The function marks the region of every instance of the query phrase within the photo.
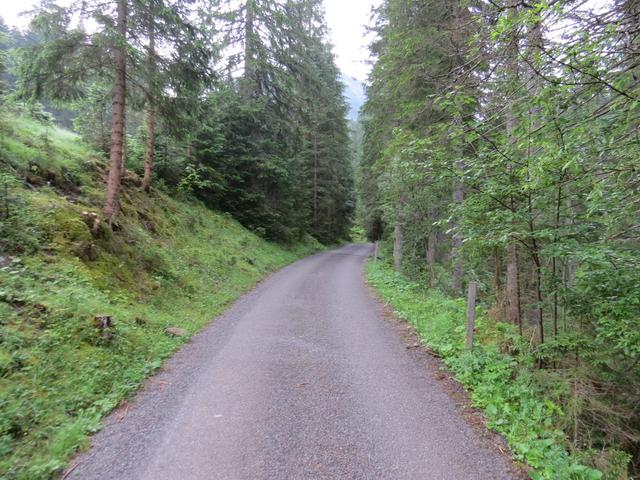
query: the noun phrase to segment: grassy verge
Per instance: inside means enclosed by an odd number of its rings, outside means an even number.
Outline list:
[[[465,351],[466,306],[464,300],[448,298],[439,292],[425,289],[405,279],[385,263],[369,261],[366,267],[367,279],[386,302],[392,306],[398,316],[414,326],[427,346],[440,356],[459,381],[470,391],[473,404],[485,412],[488,426],[504,436],[512,449],[516,460],[531,466],[530,476],[534,479],[624,479],[627,458],[620,458],[620,469],[615,469],[615,462],[610,462],[609,471],[604,473],[583,464],[584,458],[569,453],[566,435],[559,427],[567,421],[566,414],[553,399],[556,395],[551,389],[557,387],[544,378],[545,373],[533,368],[534,359],[529,346],[509,324],[491,321],[481,310],[477,323],[476,343],[473,353]]]
[[[125,179],[122,209],[117,231],[93,235],[83,220],[83,211],[98,212],[102,201],[103,164],[101,158],[68,132],[22,117],[0,120],[0,270],[0,478],[32,480],[51,478],[61,471],[74,452],[87,445],[88,434],[100,428],[101,418],[140,386],[141,382],[187,339],[270,272],[320,248],[312,238],[289,248],[269,243],[250,232],[226,215],[215,213],[192,201],[175,199],[156,191],[150,196],[142,194],[132,174]],[[110,316],[114,325],[106,329],[97,328],[95,316]],[[186,336],[170,337],[164,332],[167,327],[184,328]]]

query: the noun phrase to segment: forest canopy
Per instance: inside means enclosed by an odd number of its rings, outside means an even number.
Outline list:
[[[639,145],[640,3],[634,0],[525,2],[519,0],[489,1],[385,0],[375,12],[371,50],[375,60],[361,117],[364,127],[364,151],[358,174],[358,217],[371,241],[383,238],[392,243],[396,269],[423,283],[461,297],[466,282],[476,281],[494,319],[511,324],[528,343],[546,390],[556,392],[568,416],[564,429],[575,451],[605,452],[619,447],[630,453],[635,471],[640,461],[640,179]]]
[[[371,70],[358,123],[349,124],[343,83],[328,38],[322,0],[72,0],[64,7],[51,0],[44,0],[30,13],[31,23],[24,32],[0,23],[0,126],[23,114],[47,126],[55,122],[75,131],[100,154],[101,209],[90,226],[92,236],[103,228],[104,238],[122,229],[123,191],[130,187],[153,203],[155,191],[200,202],[210,209],[228,213],[260,237],[290,244],[312,236],[327,246],[348,240],[354,225],[390,259],[397,277],[449,297],[463,297],[470,282],[477,284],[479,301],[491,321],[494,348],[528,396],[529,389],[549,393],[547,407],[560,419],[547,446],[558,443],[587,466],[604,471],[606,476],[578,477],[567,471],[563,478],[627,478],[610,472],[640,473],[640,0],[382,0],[371,16]],[[3,190],[51,185],[43,161],[14,162],[0,141]],[[0,254],[26,248],[7,206],[0,214],[2,232],[12,231],[15,237],[0,240]],[[469,373],[490,365],[490,356],[467,357]],[[72,172],[64,170],[57,178],[65,188],[76,189]],[[500,408],[510,409],[509,398],[500,398]],[[50,148],[48,135],[43,135],[42,149]]]
[[[5,106],[41,102],[73,126],[82,136],[108,155],[109,163],[104,214],[110,224],[117,223],[121,180],[128,170],[141,176],[143,189],[148,192],[152,184],[198,197],[212,208],[229,212],[246,226],[271,240],[292,241],[308,233],[329,244],[347,237],[354,208],[351,149],[344,90],[328,39],[321,0],[272,1],[162,0],[78,1],[65,8],[46,0],[33,11],[29,29],[25,33],[2,26],[2,63],[11,73],[4,73]]]

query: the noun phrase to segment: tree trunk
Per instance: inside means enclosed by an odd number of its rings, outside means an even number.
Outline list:
[[[255,19],[256,9],[255,0],[246,0],[245,6],[244,45],[244,76],[241,88],[241,91],[244,98],[249,98],[258,91],[255,63]]]
[[[452,291],[456,294],[462,294],[463,263],[462,254],[461,250],[463,245],[463,237],[457,230],[459,227],[459,223],[455,226],[457,227],[452,239],[452,255],[454,263],[452,275]],[[454,186],[453,199],[456,206],[460,206],[464,200],[464,187],[462,181],[456,181]],[[463,161],[459,160],[456,165],[459,171],[462,171],[464,167]]]
[[[124,120],[123,133],[123,142],[121,159],[120,164],[120,176],[121,184],[126,172],[125,165],[128,153],[128,144],[127,131],[127,127],[126,116]]]
[[[314,134],[314,149],[313,154],[314,158],[313,177],[313,224],[314,228],[318,228],[318,160],[317,131]]]
[[[522,326],[520,308],[519,275],[519,270],[517,248],[517,240],[512,236],[508,241],[506,249],[506,294],[507,316],[508,322],[519,325],[522,334]],[[509,45],[507,47],[506,70],[511,88],[516,88],[519,79],[518,64],[518,32],[514,26]],[[516,150],[517,138],[516,130],[518,123],[515,111],[515,99],[511,98],[506,113],[506,127],[511,156],[517,156]],[[512,160],[507,163],[507,169],[511,184],[517,183],[517,179],[513,171],[514,166]],[[518,208],[515,196],[511,194],[510,203],[511,214],[514,218]],[[517,0],[509,0],[508,5],[512,8],[509,14],[511,17],[516,16]],[[515,220],[512,220],[512,230],[516,229]]]
[[[535,285],[536,301],[537,305],[535,310],[536,314],[536,319],[538,324],[539,338],[540,343],[543,344],[545,340],[544,319],[543,309],[542,280],[542,274],[541,269],[542,267],[539,262],[539,257],[536,261],[535,270]]]
[[[106,203],[104,207],[104,213],[110,225],[112,224],[121,207],[119,202],[122,167],[124,135],[126,89],[126,67],[125,48],[123,44],[126,40],[127,28],[127,0],[118,0],[117,7],[117,30],[119,34],[118,42],[114,49],[114,74],[115,79],[112,94],[112,122],[111,131],[110,164],[107,185]]]
[[[503,306],[502,289],[502,262],[501,251],[499,248],[495,248],[493,253],[494,263],[494,277],[493,281],[494,283],[493,287],[496,300],[499,306]]]
[[[429,277],[429,286],[434,288],[436,279],[435,272],[436,262],[437,242],[438,238],[437,231],[433,226],[429,233],[426,254],[427,265]]]
[[[520,304],[519,293],[519,283],[518,262],[517,247],[516,242],[512,241],[507,245],[507,261],[506,284],[507,320],[511,323],[521,326]]]
[[[554,254],[552,258],[552,285],[553,295],[552,318],[552,328],[554,337],[558,335],[558,304],[559,300],[558,296],[559,284],[558,273],[557,256]],[[564,177],[564,172],[562,172],[559,179],[558,184],[556,200],[556,210],[554,228],[554,244],[558,242],[558,238],[560,225],[562,198],[562,185]]]
[[[154,110],[150,103],[147,109],[147,128],[146,149],[144,171],[144,175],[142,185],[143,190],[148,193],[151,187],[154,162],[154,142],[155,125]]]
[[[149,73],[149,80],[146,118],[147,124],[146,153],[145,156],[144,175],[142,185],[143,190],[148,193],[151,187],[154,161],[154,145],[155,123],[154,111],[155,61],[155,33],[153,15],[153,3],[151,1],[149,15],[149,49],[148,53]]]
[[[456,212],[453,228],[454,232],[452,240],[452,250],[453,266],[451,282],[451,289],[455,295],[463,295],[462,284],[464,270],[464,266],[462,253],[463,239],[460,230],[460,222],[459,213]],[[459,69],[465,64],[467,59],[464,58],[458,53],[464,50],[465,39],[462,33],[466,28],[462,26],[470,20],[467,7],[463,7],[458,2],[452,2],[452,6],[453,24],[452,39],[456,54],[454,57],[454,62]],[[455,153],[457,156],[455,163],[455,168],[459,176],[454,180],[453,191],[453,200],[456,208],[459,209],[464,201],[464,193],[465,147],[458,139],[455,143]],[[457,134],[464,129],[462,127],[463,122],[462,111],[455,111],[452,121]]]
[[[403,242],[403,234],[401,225],[397,222],[395,226],[394,237],[394,248],[393,253],[395,269],[399,271],[401,267],[402,256]]]

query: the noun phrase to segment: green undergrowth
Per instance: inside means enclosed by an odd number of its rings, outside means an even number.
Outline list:
[[[176,199],[155,190],[149,195],[142,193],[135,175],[128,174],[124,182],[121,213],[115,231],[102,227],[93,236],[83,217],[83,212],[99,214],[103,199],[104,160],[70,133],[25,117],[0,118],[0,478],[30,480],[51,478],[58,474],[77,450],[88,446],[88,435],[100,428],[102,418],[132,392],[178,347],[267,274],[322,247],[310,237],[291,247],[270,243],[249,232],[227,215],[216,213],[193,201]],[[186,336],[168,336],[164,329],[175,326],[186,330]],[[100,329],[97,317],[110,316],[113,326]]]
[[[470,391],[473,404],[485,412],[488,427],[502,434],[508,442],[513,452],[514,459],[530,467],[530,476],[534,479],[625,479],[627,457],[619,460],[620,468],[611,465],[606,473],[587,466],[582,453],[570,454],[565,432],[558,427],[567,421],[566,414],[556,401],[555,384],[547,379],[544,372],[534,368],[535,361],[530,347],[509,324],[493,321],[480,309],[476,324],[475,342],[472,354],[465,349],[466,323],[466,302],[461,299],[452,299],[435,290],[428,290],[404,278],[384,262],[369,261],[366,267],[367,280],[399,316],[417,329],[424,344],[440,357],[461,383]]]

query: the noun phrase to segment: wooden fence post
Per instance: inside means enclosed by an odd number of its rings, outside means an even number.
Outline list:
[[[379,242],[377,241],[375,241],[374,261],[375,262],[377,262],[378,258],[378,246]]]
[[[467,319],[466,347],[468,351],[472,351],[473,347],[473,342],[475,322],[475,304],[476,300],[477,286],[476,282],[469,282],[468,289]]]

